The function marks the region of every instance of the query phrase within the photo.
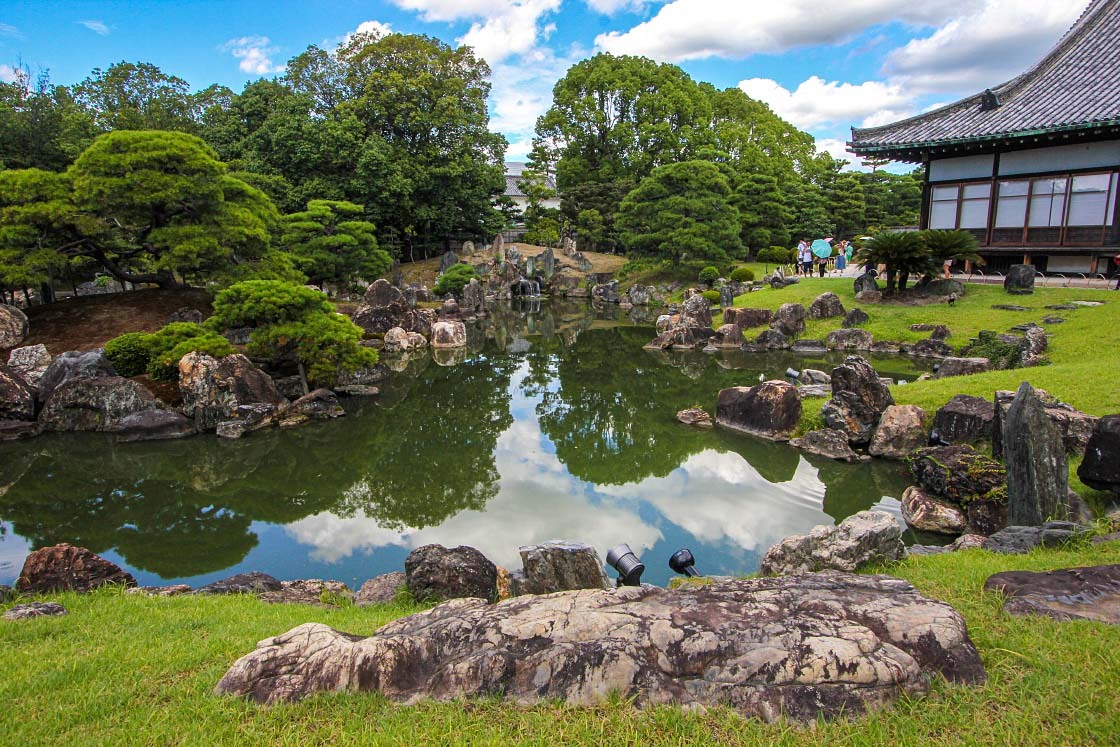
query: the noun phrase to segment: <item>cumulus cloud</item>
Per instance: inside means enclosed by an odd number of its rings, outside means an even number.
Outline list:
[[[879,116],[886,110],[908,111],[913,101],[913,95],[898,85],[886,82],[870,81],[859,84],[826,81],[816,76],[811,76],[792,91],[771,79],[754,78],[741,81],[738,87],[751,97],[765,102],[781,117],[802,129],[810,129],[829,124],[844,124]]]
[[[664,61],[680,61],[714,56],[740,58],[757,53],[776,53],[803,46],[846,42],[868,28],[894,20],[911,25],[929,25],[942,23],[966,10],[979,6],[983,0],[948,0],[938,3],[912,3],[908,0],[850,0],[840,3],[829,0],[787,0],[783,2],[750,2],[728,3],[724,0],[674,0],[664,6],[650,19],[626,31],[614,31],[599,35],[595,43],[599,49],[618,54],[640,54]]]
[[[429,22],[447,22],[471,20],[472,24],[467,32],[456,40],[460,43],[473,47],[477,55],[494,65],[511,56],[525,53],[533,49],[556,26],[541,26],[542,16],[559,10],[562,0],[392,0],[397,7],[419,13],[422,20]]]
[[[106,36],[110,34],[110,29],[105,23],[99,20],[82,20],[77,22],[78,24],[102,36]]]
[[[271,46],[269,37],[261,36],[247,36],[229,40],[221,47],[222,51],[227,51],[239,60],[239,69],[246,73],[262,75],[281,72],[286,68],[283,64],[274,64],[271,57],[280,50]]]
[[[22,34],[17,27],[9,24],[0,23],[0,37],[22,38]]]
[[[1082,10],[1082,3],[1039,3],[1034,0],[989,0],[983,7],[949,21],[929,36],[913,40],[888,55],[883,71],[892,78],[903,80],[909,89],[917,93],[973,91],[997,85],[1026,70],[1039,59],[1076,19]]]

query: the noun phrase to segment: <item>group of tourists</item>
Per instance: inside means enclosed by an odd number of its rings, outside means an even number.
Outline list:
[[[803,238],[799,242],[796,253],[797,261],[797,275],[807,277],[812,276],[814,264],[820,277],[824,277],[828,269],[829,262],[835,259],[835,269],[841,271],[845,270],[852,256],[853,248],[849,241],[841,239],[835,247],[831,246],[834,238],[829,237],[811,241]]]

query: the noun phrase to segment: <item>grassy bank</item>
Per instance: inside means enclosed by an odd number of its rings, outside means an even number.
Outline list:
[[[980,550],[911,559],[881,570],[908,579],[925,594],[946,600],[963,614],[989,674],[988,683],[976,689],[937,684],[929,698],[909,701],[867,717],[806,727],[785,723],[767,725],[719,708],[688,715],[670,707],[637,711],[620,698],[592,710],[549,704],[523,709],[495,700],[400,707],[369,693],[320,695],[298,704],[263,709],[238,699],[212,696],[212,688],[235,659],[251,650],[259,640],[313,620],[353,633],[369,634],[386,621],[414,610],[406,606],[331,609],[268,605],[250,597],[146,598],[108,590],[85,596],[69,594],[53,597],[69,609],[67,617],[0,623],[0,701],[0,731],[9,745],[254,744],[287,745],[561,744],[904,745],[992,744],[1009,745],[1112,745],[1120,741],[1120,703],[1114,686],[1120,679],[1120,628],[1091,622],[1059,623],[1040,618],[1012,618],[1001,613],[997,596],[980,591],[989,574],[1008,569],[1043,570],[1076,565],[1120,562],[1120,543],[999,557]]]
[[[896,403],[922,405],[930,414],[956,394],[963,393],[990,398],[996,389],[1015,389],[1026,380],[1089,414],[1100,415],[1120,412],[1120,389],[1116,367],[1116,351],[1120,349],[1120,293],[1103,290],[1037,288],[1032,296],[1010,296],[999,286],[968,285],[966,294],[953,305],[914,306],[855,303],[852,279],[809,279],[781,290],[765,290],[737,297],[735,305],[776,309],[783,303],[802,303],[807,307],[817,295],[827,291],[835,292],[848,310],[858,306],[868,313],[870,321],[862,326],[878,340],[914,342],[928,337],[928,333],[910,331],[909,326],[918,323],[946,324],[953,334],[946,342],[958,350],[981,330],[1008,331],[1015,325],[1027,322],[1041,323],[1043,317],[1063,317],[1064,323],[1044,325],[1050,338],[1048,354],[1051,365],[911,383],[891,388]],[[809,321],[803,338],[824,339],[830,331],[841,327],[842,318]],[[1105,305],[1071,310],[1049,310],[1044,307],[1076,300],[1102,301]],[[1027,307],[1027,311],[1008,311],[991,308],[1002,303]]]

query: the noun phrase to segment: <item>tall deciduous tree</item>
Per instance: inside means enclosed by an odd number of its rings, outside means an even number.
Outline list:
[[[102,131],[152,129],[175,130],[193,132],[195,128],[196,103],[185,80],[165,73],[151,63],[133,63],[121,61],[104,70],[95,67],[90,76],[70,88],[75,102],[92,116],[96,127]]]
[[[731,200],[731,190],[727,179],[717,165],[704,161],[686,161],[659,167],[624,199],[619,209],[618,222],[623,243],[630,249],[677,261],[725,261],[741,248],[739,215]]]

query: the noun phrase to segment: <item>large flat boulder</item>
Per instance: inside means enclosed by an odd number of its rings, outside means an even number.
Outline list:
[[[868,448],[868,454],[877,457],[891,459],[903,459],[916,450],[926,445],[927,440],[924,424],[925,411],[917,405],[890,405],[883,411]]]
[[[535,545],[521,546],[519,550],[523,565],[524,579],[519,590],[523,593],[542,594],[579,589],[603,589],[612,587],[603,571],[603,565],[595,549],[585,543],[566,541],[551,541]]]
[[[1031,615],[1046,616],[1060,621],[1091,620],[1120,626],[1120,565],[1104,565],[1055,570],[1047,572],[1010,571],[994,574],[985,581],[984,590],[1003,594],[1003,608],[1007,613],[1020,616]]]
[[[718,395],[716,409],[716,424],[722,427],[776,441],[788,440],[800,421],[802,409],[800,394],[797,387],[786,382],[775,380],[764,382],[753,387],[733,387],[721,390]]]
[[[962,684],[981,684],[987,676],[961,616],[947,604],[921,596],[909,583],[896,578],[828,572],[796,577],[751,579],[670,590],[649,586],[517,597],[492,606],[480,600],[455,600],[385,625],[370,637],[351,636],[315,622],[258,643],[258,648],[233,664],[214,692],[244,696],[261,703],[296,701],[320,691],[376,691],[393,701],[410,704],[429,699],[445,701],[474,697],[501,697],[523,705],[558,700],[575,706],[596,706],[617,693],[638,705],[729,706],[746,715],[772,721],[783,717],[804,721],[853,715],[881,708],[899,697],[925,694],[934,675]]]
[[[16,584],[17,590],[25,594],[42,594],[66,591],[87,592],[104,585],[113,584],[136,586],[135,578],[115,564],[84,548],[72,546],[66,543],[38,549],[27,556]]]
[[[38,419],[45,429],[56,431],[116,431],[127,417],[140,413],[161,409],[159,401],[142,385],[135,381],[117,376],[92,379],[77,379],[55,388],[45,403]]]
[[[932,494],[958,505],[969,503],[973,498],[986,496],[1006,484],[1006,471],[1002,464],[966,445],[922,448],[908,459],[912,474],[920,486]]]
[[[13,349],[9,355],[8,362],[8,367],[28,385],[32,390],[37,392],[40,382],[53,360],[45,345],[39,344]]]
[[[759,570],[765,575],[799,574],[823,570],[853,571],[872,562],[898,560],[906,554],[901,540],[902,528],[890,513],[879,511],[861,511],[845,519],[839,526],[821,525],[814,527],[807,535],[791,535],[768,549]]]
[[[55,358],[49,365],[39,381],[38,390],[40,401],[46,401],[55,388],[74,380],[83,380],[115,376],[117,372],[111,363],[105,356],[102,349],[82,352],[76,351],[65,352]]]
[[[930,438],[932,442],[944,445],[967,444],[990,439],[993,433],[993,425],[996,415],[996,407],[992,402],[980,397],[963,394],[958,394],[938,410],[934,417]]]
[[[495,565],[475,548],[466,546],[447,548],[437,544],[428,544],[413,550],[405,560],[406,586],[416,600],[441,600],[461,598],[479,598],[489,601],[496,599],[497,570]]]

